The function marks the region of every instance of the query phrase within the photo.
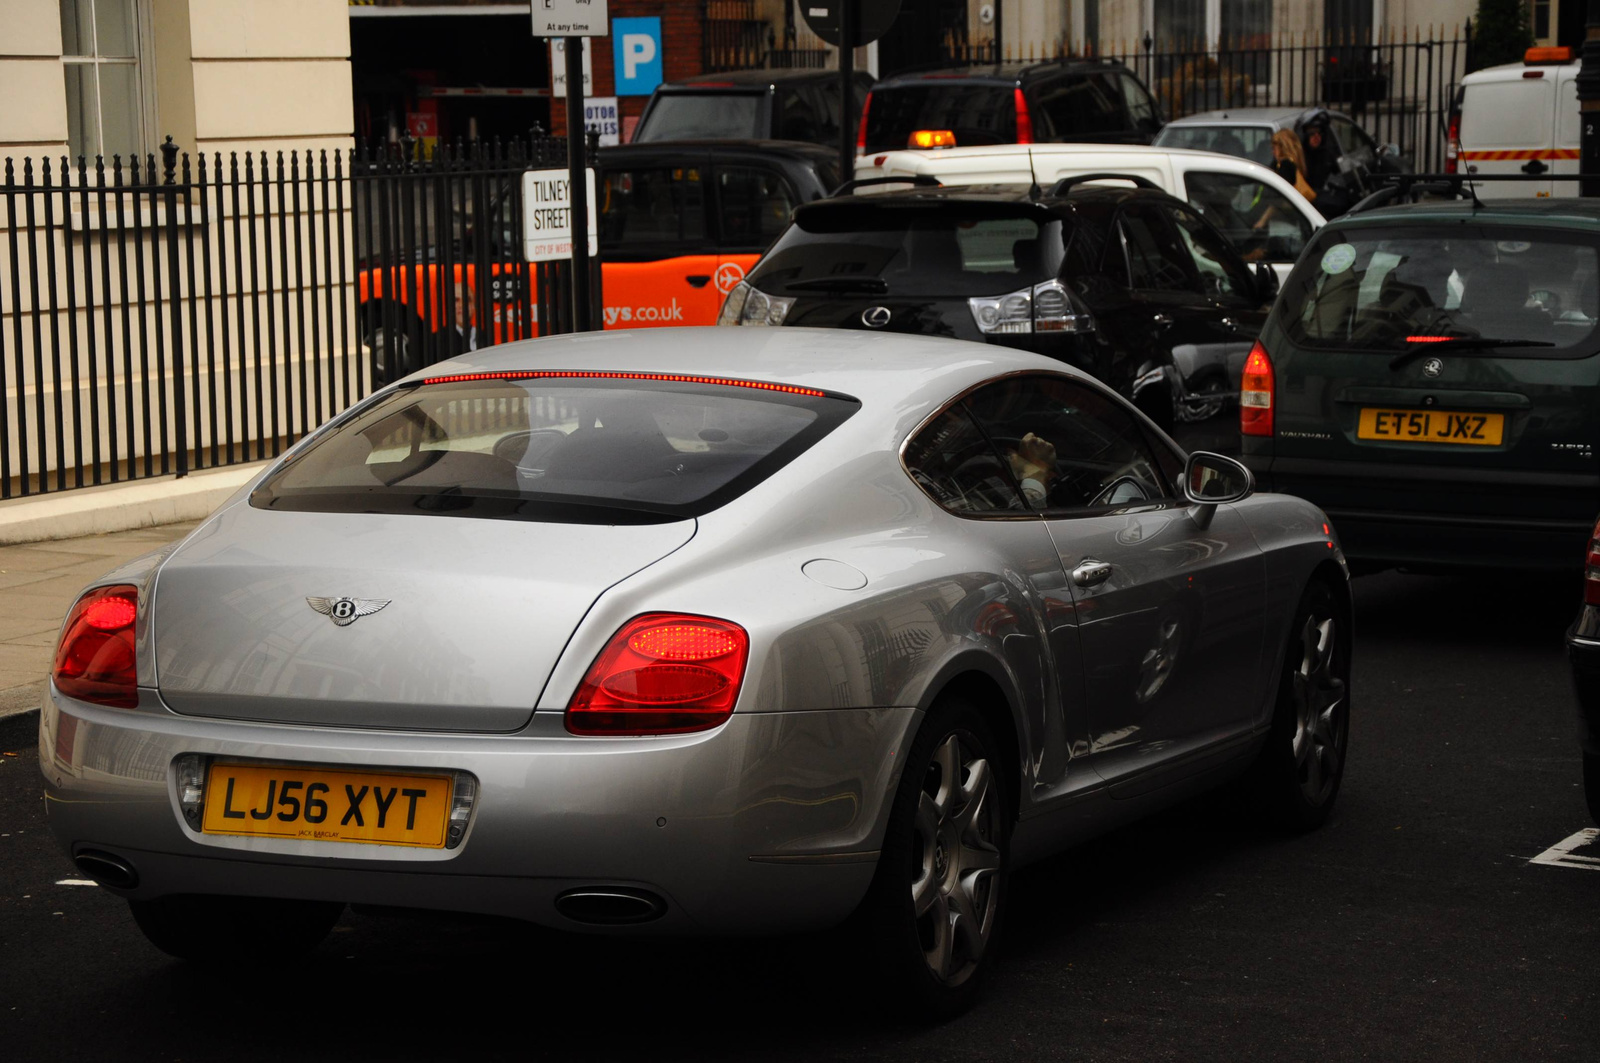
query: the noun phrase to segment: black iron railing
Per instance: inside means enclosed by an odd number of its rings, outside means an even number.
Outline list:
[[[425,156],[414,143],[361,153],[334,151],[185,156],[168,139],[159,158],[5,160],[0,205],[0,499],[269,459],[386,380],[472,347],[571,329],[568,263],[523,263],[520,174],[527,169],[565,167],[566,141],[536,134],[525,142],[444,147]]]

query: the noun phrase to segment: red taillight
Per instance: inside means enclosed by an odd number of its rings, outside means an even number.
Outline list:
[[[1016,124],[1016,144],[1030,144],[1034,142],[1032,123],[1025,97],[1022,89],[1018,87],[1014,91],[1015,116]]]
[[[123,708],[134,708],[138,702],[134,627],[137,611],[138,589],[131,585],[113,585],[90,590],[80,597],[69,612],[56,653],[52,676],[55,685],[63,694],[81,700]]]
[[[581,735],[643,735],[693,732],[711,728],[729,719],[738,696],[748,651],[748,636],[742,627],[727,621],[701,616],[657,613],[636,617],[616,633],[590,668],[566,710],[566,726],[570,733]]]
[[[1240,399],[1240,432],[1244,435],[1272,437],[1274,429],[1273,399],[1274,391],[1273,367],[1265,349],[1258,340],[1250,350],[1243,372]]]
[[[1600,521],[1597,521],[1587,548],[1585,575],[1585,587],[1584,600],[1587,605],[1600,605]]]
[[[1445,148],[1445,155],[1444,168],[1446,173],[1456,173],[1458,168],[1460,148],[1460,131],[1461,115],[1458,110],[1451,113],[1449,123]]]
[[[866,153],[867,137],[867,122],[873,95],[869,91],[864,100],[859,120],[856,143],[858,156]]]

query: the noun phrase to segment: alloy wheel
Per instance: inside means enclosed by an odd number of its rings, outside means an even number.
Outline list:
[[[1322,805],[1337,784],[1344,751],[1346,700],[1346,683],[1338,670],[1339,643],[1335,618],[1320,618],[1313,614],[1307,616],[1301,632],[1301,660],[1293,674],[1293,692],[1296,717],[1292,748],[1295,770],[1303,796],[1314,806]]]
[[[997,843],[1003,828],[1001,802],[991,764],[972,741],[959,732],[948,736],[935,750],[925,778],[915,818],[911,894],[918,936],[928,968],[938,981],[950,987],[964,983],[977,968],[992,938],[999,906],[1002,854]]]

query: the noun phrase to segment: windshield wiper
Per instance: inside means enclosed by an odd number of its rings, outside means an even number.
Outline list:
[[[1417,357],[1441,351],[1455,351],[1506,348],[1555,347],[1554,342],[1522,339],[1503,339],[1480,337],[1455,337],[1433,342],[1418,343],[1414,347],[1399,354],[1391,360],[1389,368],[1395,371]]]
[[[855,277],[843,276],[789,282],[784,286],[791,291],[822,291],[859,292],[875,294],[887,293],[889,284],[879,277]]]

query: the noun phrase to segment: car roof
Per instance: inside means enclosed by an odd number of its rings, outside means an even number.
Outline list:
[[[1067,196],[1056,196],[1046,188],[1038,198],[1033,197],[1028,187],[1014,184],[943,185],[890,192],[880,192],[859,196],[836,196],[797,207],[797,211],[826,209],[826,205],[850,202],[889,206],[926,201],[988,203],[1030,205],[1057,215],[1070,213],[1072,207],[1087,203],[1120,203],[1131,198],[1151,198],[1166,201],[1177,201],[1162,189],[1085,183],[1074,186]]]
[[[985,157],[1046,159],[1061,156],[1085,155],[1185,159],[1208,164],[1221,163],[1259,168],[1262,164],[1235,155],[1205,150],[1161,145],[1101,143],[1052,143],[979,145],[934,149],[897,148],[868,153],[866,157],[875,159],[880,156],[907,156],[935,161],[941,158],[974,158]]]
[[[1126,66],[1119,61],[1108,59],[1065,58],[1056,60],[946,66],[898,74],[880,80],[873,88],[902,87],[925,81],[961,81],[1012,85],[1059,72],[1080,73],[1108,70],[1127,70]]]
[[[761,90],[771,87],[822,81],[836,81],[839,72],[832,70],[798,69],[761,69],[702,74],[662,84],[656,90],[662,92],[685,91],[704,91],[710,89]],[[864,75],[870,79],[870,74],[858,72],[858,79]]]
[[[654,141],[600,148],[601,162],[621,162],[665,155],[707,153],[720,157],[770,157],[837,162],[838,149],[804,141],[770,140],[738,138],[718,139],[701,138],[695,139]]]
[[[1084,377],[1060,361],[1014,349],[921,335],[855,330],[787,327],[760,329],[704,326],[623,330],[562,335],[495,345],[432,365],[412,379],[468,373],[547,369],[679,374],[788,384],[845,394],[887,413],[937,407],[966,388],[1004,373],[1031,370]]]
[[[1345,215],[1331,223],[1338,226],[1392,225],[1397,222],[1422,223],[1436,221],[1454,224],[1466,220],[1489,223],[1514,224],[1535,220],[1541,223],[1563,223],[1585,228],[1600,226],[1600,200],[1583,198],[1553,198],[1492,199],[1476,207],[1471,200],[1438,200],[1396,205]]]
[[[1295,122],[1308,108],[1291,108],[1258,106],[1233,108],[1200,112],[1170,121],[1167,126],[1222,125],[1262,125],[1269,124],[1279,128],[1292,128]]]

